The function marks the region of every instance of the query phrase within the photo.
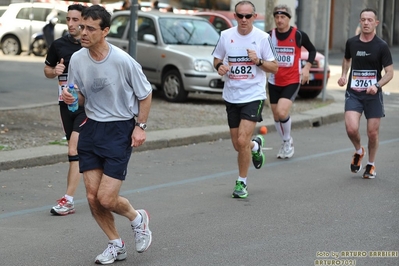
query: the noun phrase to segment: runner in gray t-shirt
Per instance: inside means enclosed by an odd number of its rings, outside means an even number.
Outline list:
[[[110,44],[105,40],[110,28],[110,15],[102,6],[94,5],[82,12],[81,37],[82,49],[72,56],[69,66],[68,84],[73,83],[79,90],[79,104],[84,105],[88,120],[83,126],[79,137],[78,150],[80,158],[79,166],[84,178],[88,202],[93,216],[108,238],[108,245],[104,252],[96,257],[95,262],[99,264],[109,264],[117,260],[124,260],[127,256],[125,245],[116,228],[113,213],[119,214],[128,218],[135,235],[136,251],[140,253],[146,251],[152,242],[152,234],[148,227],[149,219],[148,213],[144,210],[135,210],[126,198],[120,196],[119,192],[123,181],[126,177],[127,167],[133,147],[137,147],[143,144],[146,138],[146,123],[150,110],[152,95],[152,88],[142,71],[141,66],[132,58],[122,50]],[[75,98],[65,88],[62,95],[65,102],[71,104]]]

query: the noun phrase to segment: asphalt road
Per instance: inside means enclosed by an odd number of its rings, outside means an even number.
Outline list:
[[[399,122],[399,96],[395,92],[397,83],[393,81],[384,90],[392,93],[386,96],[386,116],[381,123],[380,146],[377,158],[377,178],[373,180],[362,180],[361,174],[352,174],[349,169],[353,148],[348,139],[342,122],[293,131],[296,153],[292,159],[282,161],[275,158],[279,143],[277,134],[266,135],[267,163],[260,171],[251,168],[248,181],[250,196],[245,200],[232,199],[231,194],[237,174],[236,155],[229,140],[134,153],[129,167],[129,176],[123,186],[122,195],[128,198],[136,208],[146,208],[151,216],[150,228],[153,232],[153,244],[145,254],[138,254],[133,251],[134,241],[129,224],[124,218],[117,216],[116,221],[123,239],[128,247],[128,259],[115,265],[188,265],[269,265],[317,265],[316,262],[332,263],[335,258],[344,265],[391,266],[398,265],[399,238],[397,158]],[[68,168],[67,162],[54,165],[4,171],[0,171],[0,265],[94,265],[94,258],[104,250],[108,241],[91,216],[87,203],[83,183],[79,188],[75,198],[77,213],[64,217],[52,217],[49,211],[56,201],[65,191],[65,174]],[[30,77],[30,72],[42,75],[42,62],[34,66],[22,60],[12,69],[12,63],[0,60],[0,75],[4,75],[3,70],[14,69],[14,74],[26,67],[28,72],[12,76],[10,72],[5,78],[19,82],[26,82],[26,90],[36,87],[37,77],[31,83],[21,80]],[[3,95],[4,76],[0,76],[1,84],[0,108],[10,99],[2,96],[19,92],[20,87],[16,85]],[[23,94],[31,105],[40,88]],[[339,72],[338,64],[332,68],[332,77],[329,84],[333,84]],[[366,147],[365,120],[362,118],[362,139]],[[47,89],[54,85],[54,81],[48,80],[51,84]],[[56,95],[49,97],[51,103]],[[372,253],[379,250],[386,253]],[[386,257],[372,257],[379,254]]]
[[[53,103],[57,103],[57,81],[55,80],[45,78],[43,70],[45,57],[39,57],[23,55],[19,56],[5,56],[0,53],[0,108],[19,108],[25,106]]]
[[[359,174],[350,173],[349,166],[353,150],[341,122],[320,127],[293,131],[296,153],[291,160],[279,160],[274,157],[280,144],[276,133],[266,135],[266,156],[267,164],[260,170],[251,168],[248,181],[250,196],[246,199],[232,199],[231,194],[237,174],[236,155],[229,140],[134,153],[129,167],[127,180],[123,185],[121,194],[129,199],[135,207],[148,209],[151,217],[150,227],[153,232],[153,244],[145,254],[139,254],[133,251],[134,241],[128,221],[117,215],[116,222],[128,249],[128,259],[115,265],[160,265],[164,266],[187,265],[255,265],[314,265],[318,259],[333,260],[337,253],[343,265],[380,266],[398,265],[399,237],[398,197],[399,182],[397,170],[397,151],[399,147],[399,104],[399,99],[396,95],[395,102],[387,106],[387,117],[383,119],[377,161],[377,179],[364,181]],[[91,216],[85,197],[84,186],[80,185],[75,198],[77,213],[62,217],[51,216],[49,211],[57,198],[64,194],[68,163],[5,171],[0,171],[0,251],[1,265],[94,265],[94,258],[104,250],[108,241]],[[395,251],[387,254],[397,257],[372,257],[370,251]],[[365,120],[362,119],[362,138],[365,146]],[[367,253],[347,253],[348,257],[341,257],[342,252],[363,251]]]

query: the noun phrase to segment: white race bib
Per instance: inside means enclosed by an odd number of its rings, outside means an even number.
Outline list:
[[[282,47],[277,46],[275,49],[278,55],[278,59],[277,57],[279,67],[292,67],[294,63],[295,57],[295,47]]]
[[[253,79],[256,75],[257,68],[255,64],[250,60],[248,56],[241,56],[235,57],[229,56],[228,58],[228,62],[230,69],[229,73],[228,74],[229,78],[233,80],[240,80]]]
[[[68,87],[67,80],[67,74],[64,73],[64,74],[59,75],[58,78],[58,99],[59,101],[63,101],[62,96],[62,92],[63,88]]]
[[[352,70],[352,72],[351,89],[352,89],[356,91],[363,91],[367,90],[367,88],[377,83],[377,71],[375,70]]]

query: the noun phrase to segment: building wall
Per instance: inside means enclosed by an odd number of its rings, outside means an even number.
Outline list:
[[[325,33],[324,32],[326,21],[325,19],[321,19],[321,17],[325,17],[325,12],[323,7],[326,7],[318,0],[301,0],[299,3],[297,13],[298,11],[298,19],[297,24],[298,28],[308,34],[309,38],[318,50],[324,46]],[[326,0],[322,0],[323,2]]]
[[[345,43],[349,36],[350,35],[354,35],[356,28],[358,24],[358,18],[356,21],[351,14],[355,11],[351,10],[351,5],[350,1],[344,0],[335,0],[332,6],[332,28],[330,29],[331,33],[330,35],[331,41],[330,43],[331,45],[330,49],[344,51]]]
[[[399,15],[399,2],[397,5],[395,0],[299,0],[299,5],[297,10],[298,14],[298,27],[306,32],[318,50],[323,51],[327,37],[326,30],[327,26],[326,15],[329,9],[331,18],[330,29],[328,34],[329,44],[329,50],[344,51],[346,40],[354,35],[357,27],[359,23],[359,19],[361,10],[367,7],[373,8],[377,10],[380,23],[377,29],[377,35],[384,39],[390,45],[394,45],[399,43],[399,39],[394,33],[399,30],[399,20],[395,21],[395,15]],[[330,8],[327,3],[331,4]],[[383,31],[383,23],[385,25]]]

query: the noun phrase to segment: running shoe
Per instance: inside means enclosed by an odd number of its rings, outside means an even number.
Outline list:
[[[137,252],[141,253],[147,250],[151,244],[152,240],[152,233],[149,229],[149,216],[146,210],[137,210],[138,214],[139,212],[142,218],[142,221],[140,225],[136,227],[132,227],[135,236],[136,250]]]
[[[362,168],[362,163],[361,163],[363,158],[365,154],[365,150],[363,146],[362,148],[362,153],[361,155],[355,152],[353,156],[352,162],[351,163],[350,168],[353,173],[355,173],[359,172]]]
[[[258,143],[258,150],[256,151],[252,151],[252,159],[254,166],[256,169],[260,169],[263,165],[265,162],[265,157],[263,153],[262,148],[264,144],[264,138],[262,135],[258,135],[251,141],[254,141]]]
[[[57,200],[57,202],[58,204],[51,209],[50,212],[55,215],[62,215],[62,216],[75,213],[74,202],[69,201],[64,197],[60,198],[62,199]]]
[[[277,156],[278,159],[283,159],[285,158],[284,147],[284,142],[285,144],[284,140],[281,145],[278,153]]]
[[[294,149],[293,138],[291,137],[288,141],[284,141],[284,154],[285,158],[291,158],[294,154]]]
[[[111,264],[115,261],[120,261],[126,259],[127,255],[125,245],[122,241],[123,245],[120,247],[112,243],[108,243],[108,247],[104,250],[104,252],[96,257],[95,262],[97,264],[103,264],[101,265]]]
[[[248,196],[247,187],[244,183],[244,182],[236,180],[236,185],[232,194],[232,197],[235,198],[246,198]]]
[[[366,164],[366,169],[363,175],[363,178],[366,179],[374,179],[376,176],[375,166],[373,165]]]

